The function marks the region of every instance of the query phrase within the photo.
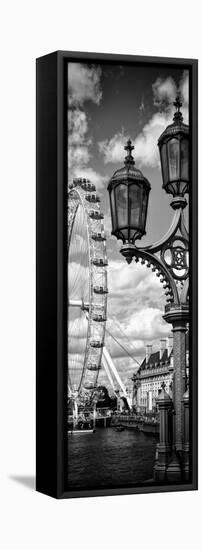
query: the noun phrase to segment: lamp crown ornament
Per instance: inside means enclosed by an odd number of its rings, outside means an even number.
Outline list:
[[[128,151],[127,152],[127,156],[125,158],[124,164],[126,165],[130,164],[134,165],[135,163],[134,159],[131,153],[134,148],[130,139],[129,138],[125,147],[124,145],[124,150]]]
[[[181,96],[177,95],[175,101],[174,100],[173,104],[176,109],[176,112],[174,114],[173,121],[176,122],[181,122],[183,121],[183,117],[181,112],[180,109],[182,106],[182,102],[180,101],[180,97]]]

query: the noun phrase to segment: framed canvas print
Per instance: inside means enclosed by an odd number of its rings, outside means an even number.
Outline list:
[[[187,490],[197,489],[197,116],[197,60],[63,52],[59,51],[37,59],[37,414],[36,489],[57,498]]]

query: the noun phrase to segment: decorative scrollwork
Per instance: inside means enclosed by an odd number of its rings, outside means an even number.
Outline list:
[[[188,242],[184,237],[180,236],[175,236],[168,242],[163,247],[161,253],[161,258],[163,262],[164,262],[174,278],[178,280],[185,280],[188,276],[189,265],[188,264]]]
[[[143,247],[133,247],[133,253],[136,262],[141,260],[141,263],[146,263],[147,267],[151,267],[158,277],[161,275],[160,282],[162,282],[166,297],[167,304],[171,306],[187,302],[188,298],[188,289],[189,285],[188,280],[189,274],[188,251],[188,233],[186,228],[183,210],[181,207],[175,214],[168,232],[157,243]]]

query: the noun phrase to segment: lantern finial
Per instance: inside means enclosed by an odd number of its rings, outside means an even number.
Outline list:
[[[134,159],[131,153],[132,150],[134,150],[134,146],[133,146],[131,141],[129,138],[126,145],[124,148],[127,152],[127,156],[125,158],[125,162],[124,160],[125,165],[131,164],[134,165],[135,163]]]
[[[174,107],[176,107],[176,112],[174,114],[174,119],[173,117],[174,122],[181,122],[183,121],[183,117],[181,112],[180,109],[182,106],[182,102],[180,100],[180,96],[178,95],[177,94],[176,99],[173,103]]]

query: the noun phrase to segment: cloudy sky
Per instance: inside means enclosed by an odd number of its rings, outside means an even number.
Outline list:
[[[170,200],[162,188],[162,183],[157,142],[159,136],[173,118],[173,104],[178,89],[181,93],[184,121],[188,124],[188,74],[179,69],[133,66],[135,65],[103,64],[90,65],[71,62],[68,66],[68,178],[69,182],[75,177],[86,177],[95,183],[101,198],[101,209],[104,213],[107,236],[108,270],[108,318],[107,327],[137,361],[142,361],[147,343],[153,344],[153,349],[158,349],[159,339],[170,334],[170,326],[162,320],[162,316],[165,300],[159,280],[148,268],[134,262],[129,266],[119,253],[121,242],[111,235],[111,225],[107,185],[114,171],[122,166],[125,155],[124,146],[128,138],[132,139],[136,165],[150,181],[152,189],[150,193],[147,223],[147,235],[141,240],[141,246],[158,240],[167,230],[171,222],[173,211],[169,206]],[[136,368],[137,363],[126,354],[108,335],[107,346],[124,381],[128,379]]]

